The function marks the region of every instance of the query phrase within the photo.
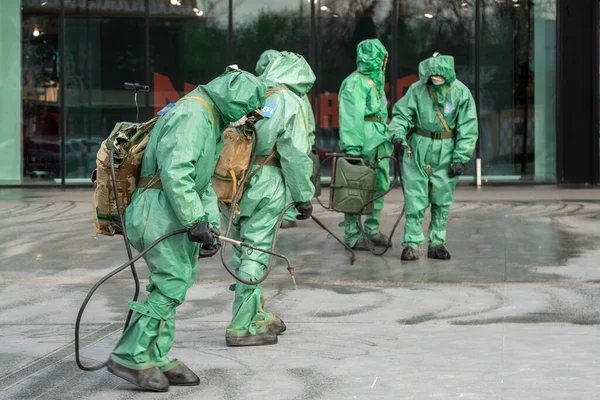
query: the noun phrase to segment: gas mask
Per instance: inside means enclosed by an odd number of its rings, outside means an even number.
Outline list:
[[[238,121],[230,123],[230,128],[233,128],[244,134],[248,135],[252,135],[254,132],[256,123],[264,118],[261,112],[257,109],[252,111],[241,118]]]
[[[248,119],[247,115],[244,115],[243,117],[236,121],[229,124],[229,127],[233,128],[236,127],[240,126],[246,123],[247,119]]]
[[[431,76],[431,81],[433,85],[439,86],[444,84],[445,83],[445,79],[442,77],[438,75],[433,75],[435,76]]]

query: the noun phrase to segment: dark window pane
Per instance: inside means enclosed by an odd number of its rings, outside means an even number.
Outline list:
[[[101,16],[109,16],[113,17],[118,16],[130,16],[134,15],[141,16],[145,14],[145,0],[64,0],[66,15],[78,15]]]
[[[64,60],[66,72],[66,95],[65,100],[67,127],[65,148],[66,152],[66,175],[67,183],[88,183],[92,172],[95,168],[96,154],[102,141],[106,138],[116,123],[120,121],[136,121],[136,110],[133,93],[122,88],[124,82],[143,82],[145,78],[144,37],[144,19],[90,18],[81,18],[73,17],[66,20],[66,52]],[[144,115],[145,97],[142,93],[138,98]]]
[[[481,56],[481,128],[482,166],[484,179],[519,180],[556,181],[556,4],[555,0],[541,1],[507,1],[485,0],[482,4]]]
[[[59,129],[59,87],[58,64],[59,36],[58,17],[54,15],[37,15],[23,14],[21,23],[22,51],[22,62],[23,136],[23,179],[24,183],[42,182],[55,184],[60,182],[61,175],[60,166],[61,147]]]
[[[233,62],[243,69],[254,73],[257,60],[266,49],[295,52],[309,60],[310,28],[310,4],[297,0],[282,0],[275,2],[265,2],[261,0],[245,0],[241,1],[234,1],[233,16],[234,20],[233,29]]]
[[[377,38],[383,43],[391,58],[392,18],[392,1],[381,0],[332,0],[330,1],[320,1],[315,4],[318,42],[317,53],[317,76],[316,91],[318,95],[314,102],[318,117],[317,122],[318,129],[316,143],[322,159],[326,153],[338,150],[339,130],[338,92],[343,80],[356,69],[356,52],[357,46],[362,40]],[[390,99],[390,89],[389,85],[391,61],[386,70],[386,96]],[[326,176],[331,172],[325,168],[323,172]],[[388,108],[393,105],[388,101]]]
[[[454,57],[457,78],[470,88],[474,95],[475,64],[474,59],[475,34],[474,29],[475,20],[474,1],[467,1],[439,0],[426,2],[407,0],[399,0],[398,39],[398,51],[396,93],[401,98],[412,84],[418,80],[418,69],[420,62],[430,57],[436,52]],[[474,163],[475,153],[465,170],[465,174],[460,180],[473,181],[475,172]]]
[[[151,15],[150,32],[150,69],[153,95],[151,99],[152,112],[155,113],[169,103],[178,100],[180,96],[191,91],[198,85],[209,82],[223,72],[227,64],[227,16],[228,10],[227,1],[208,0],[200,1],[181,1],[181,6],[166,5],[166,1],[150,0]]]

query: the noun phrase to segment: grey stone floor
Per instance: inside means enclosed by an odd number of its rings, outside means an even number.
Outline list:
[[[298,228],[281,232],[277,249],[290,257],[296,269],[297,291],[279,261],[265,286],[267,306],[285,320],[289,327],[276,346],[249,348],[227,348],[223,337],[230,315],[232,295],[227,289],[232,281],[215,258],[201,265],[196,285],[188,292],[188,301],[178,309],[177,334],[172,356],[183,360],[201,376],[201,386],[190,388],[173,387],[168,394],[147,394],[103,370],[90,373],[80,371],[74,363],[73,328],[80,303],[97,279],[126,260],[121,238],[94,238],[91,219],[90,191],[0,190],[0,367],[0,399],[133,399],[137,398],[274,399],[600,399],[600,190],[567,190],[549,187],[484,189],[459,188],[452,211],[448,243],[454,259],[447,262],[421,260],[413,265],[399,262],[402,225],[395,236],[394,247],[383,259],[362,253],[351,267],[348,254],[312,222],[301,222]],[[117,339],[133,292],[131,274],[125,271],[101,288],[88,307],[82,330],[85,362],[91,363],[105,359]],[[401,194],[393,191],[386,206],[383,231],[389,231],[401,207]],[[338,234],[341,216],[316,207],[317,215]],[[143,279],[148,277],[142,262],[138,264]]]

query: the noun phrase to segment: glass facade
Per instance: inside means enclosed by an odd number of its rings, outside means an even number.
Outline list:
[[[557,165],[556,144],[556,0],[280,0],[273,2],[251,0],[1,0],[0,5],[0,86],[4,92],[0,100],[0,146],[8,156],[0,160],[0,185],[37,184],[91,184],[89,178],[95,166],[96,150],[118,120],[146,120],[163,106],[220,74],[229,62],[253,73],[258,56],[267,49],[294,51],[306,57],[318,77],[310,96],[318,128],[316,143],[321,155],[339,148],[337,92],[343,79],[355,69],[356,46],[361,40],[378,37],[389,51],[386,90],[390,108],[418,78],[418,63],[437,51],[455,57],[457,75],[479,99],[480,131],[479,153],[482,164],[483,182],[505,181],[556,182]],[[124,81],[150,84],[151,92],[138,94],[139,116],[133,93],[122,89]],[[474,182],[475,164],[472,160],[462,180]]]
[[[513,1],[483,0],[481,4],[481,19],[480,104],[481,148],[482,168],[484,177],[503,180],[556,181],[556,1]]]

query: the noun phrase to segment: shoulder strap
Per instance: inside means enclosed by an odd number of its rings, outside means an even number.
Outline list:
[[[189,97],[199,102],[205,106],[205,107],[209,112],[210,113],[213,124],[214,124],[214,116],[212,110],[208,104],[203,98],[194,96],[195,97]]]
[[[184,98],[181,100],[193,99],[199,102],[205,106],[205,107],[209,112],[211,116],[211,119],[214,125],[214,116],[212,110],[206,101],[200,97],[193,96],[195,97]],[[157,173],[157,174],[153,176],[143,188],[141,192],[142,193],[148,189],[149,188],[161,181],[160,173]],[[155,117],[151,122],[155,122],[155,121],[157,117]]]
[[[285,90],[287,90],[287,88],[283,87],[275,87],[271,89],[270,89],[266,92],[266,96],[267,98],[272,94],[278,91]]]
[[[372,79],[369,78],[365,75],[357,71],[355,73],[361,76],[367,80],[375,91],[378,97],[381,99],[381,98],[377,89]]]
[[[437,104],[436,98],[432,87],[430,86],[429,85],[428,89],[437,113],[439,118],[443,125],[447,133],[451,133],[451,131],[448,126]]]
[[[380,118],[383,114],[383,112],[382,108],[384,108],[383,100],[380,95],[372,79],[371,79],[365,75],[357,71],[355,73],[361,76],[367,80],[374,90],[378,97],[380,101]],[[383,121],[384,123],[386,122],[384,121]]]
[[[250,183],[251,179],[272,159],[276,153],[276,146],[269,154],[265,159],[259,166],[259,167],[254,170],[248,177],[246,181],[246,186]]]
[[[161,181],[160,173],[157,173],[157,174],[153,176],[143,188],[140,194],[144,192],[149,188],[157,184]]]

